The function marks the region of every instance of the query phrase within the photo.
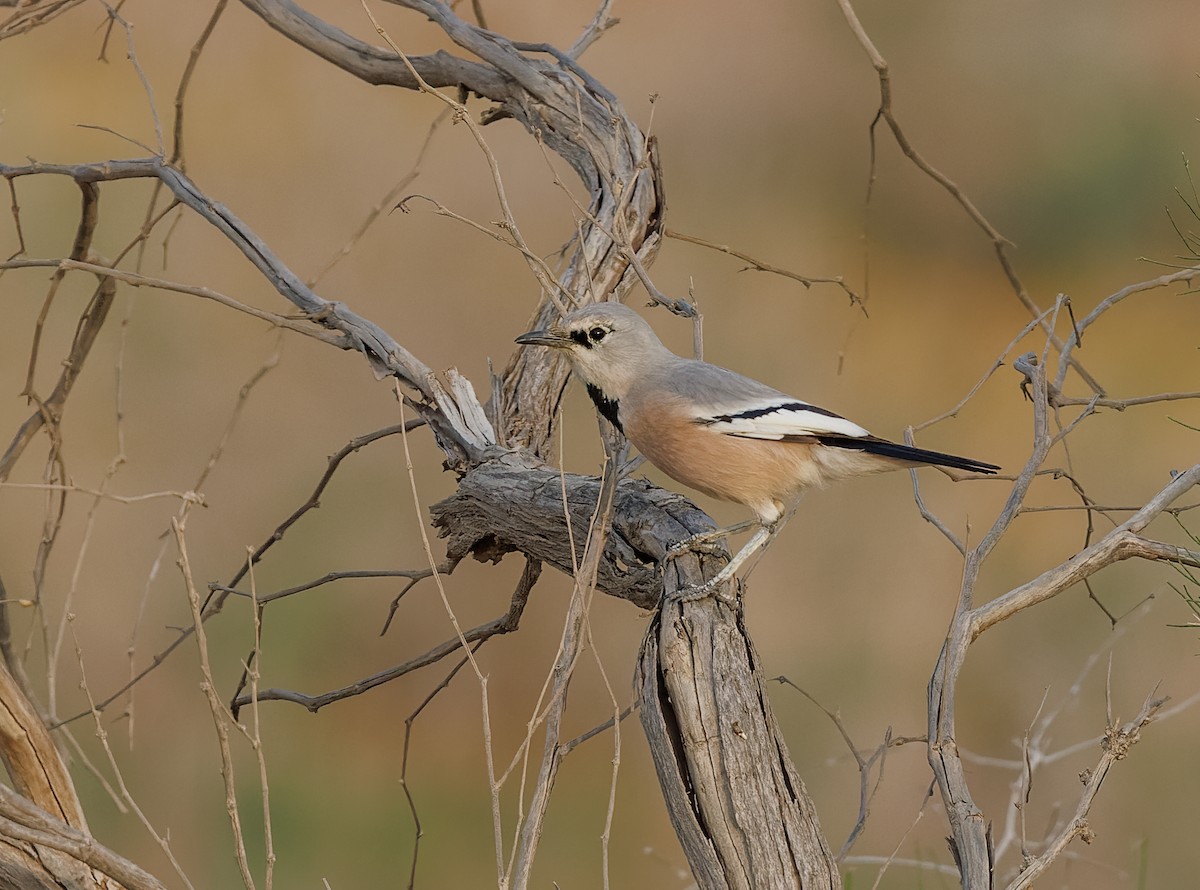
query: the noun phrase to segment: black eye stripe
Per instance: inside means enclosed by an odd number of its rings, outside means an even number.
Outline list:
[[[600,325],[594,325],[586,330],[577,330],[571,331],[569,335],[572,340],[578,344],[586,348],[592,348],[597,344],[604,340],[610,329]]]

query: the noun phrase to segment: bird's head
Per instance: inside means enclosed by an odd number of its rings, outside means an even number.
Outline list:
[[[671,354],[661,342],[647,322],[635,311],[619,303],[606,302],[587,306],[570,313],[546,329],[530,331],[518,337],[515,342],[525,345],[538,345],[561,349],[566,353],[576,374],[588,385],[597,389],[607,398],[615,401],[624,397],[635,381]]]

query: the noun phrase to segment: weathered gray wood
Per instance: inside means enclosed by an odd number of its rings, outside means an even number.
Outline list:
[[[668,601],[647,635],[640,663],[642,719],[671,817],[700,888],[837,888],[841,885],[836,863],[821,831],[815,809],[791,761],[768,699],[754,649],[741,621],[740,600],[736,609],[715,598],[692,602]],[[679,580],[695,583],[690,571],[667,571],[668,586]]]
[[[648,631],[640,657],[641,719],[672,821],[700,888],[833,888],[841,886],[835,861],[822,835],[812,802],[793,766],[770,706],[755,652],[737,610],[713,598],[693,602],[667,601]],[[449,558],[498,559],[518,549],[569,573],[572,567],[564,525],[563,494],[565,489],[576,541],[582,546],[599,491],[598,478],[561,473],[525,453],[498,452],[465,475],[458,491],[432,508],[435,523],[448,538]],[[724,561],[714,556],[688,554],[668,563],[665,573],[656,568],[670,544],[712,527],[711,520],[682,496],[659,489],[642,480],[625,480],[617,488],[612,533],[600,570],[597,588],[648,609],[657,605],[664,587],[672,592],[714,576]]]
[[[600,490],[599,478],[563,473],[525,452],[495,452],[463,477],[456,493],[431,507],[434,524],[447,539],[447,557],[453,564],[469,554],[481,561],[498,561],[505,553],[521,551],[569,574],[573,565],[564,518],[564,489],[572,521],[572,533],[578,549],[583,547]],[[656,564],[672,543],[715,528],[711,519],[683,496],[659,488],[641,479],[625,479],[617,487],[613,524],[596,584],[604,592],[627,600],[642,608],[656,608],[662,587]]]

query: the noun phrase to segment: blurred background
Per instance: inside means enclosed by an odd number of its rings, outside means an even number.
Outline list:
[[[706,355],[893,437],[957,404],[1028,322],[981,231],[879,131],[874,198],[864,207],[878,80],[835,3],[698,3],[614,4],[619,21],[581,61],[660,142],[671,227],[806,275],[839,276],[868,297],[866,316],[834,286],[804,287],[693,245],[667,239],[651,272],[659,290],[695,299],[704,313]],[[855,8],[892,70],[895,110],[912,142],[1014,243],[1014,264],[1042,307],[1069,293],[1079,318],[1119,288],[1160,275],[1183,251],[1166,209],[1188,226],[1186,158],[1200,151],[1194,2],[862,3]],[[190,296],[124,288],[64,412],[64,458],[72,482],[96,490],[123,446],[125,461],[107,487],[120,496],[190,489],[225,434],[243,384],[278,351],[278,362],[253,389],[187,523],[191,563],[199,583],[223,582],[312,490],[334,450],[400,416],[389,384],[376,382],[361,359]],[[812,494],[752,574],[745,612],[769,676],[784,675],[838,713],[859,748],[925,732],[925,689],[956,600],[961,558],[915,508],[909,474],[891,474]],[[186,103],[187,171],[203,190],[247,222],[302,278],[320,271],[415,161],[442,106],[430,97],[360,83],[291,44],[232,3],[200,60]],[[1200,642],[1171,567],[1126,563],[1095,577],[1092,592],[1120,620],[1115,628],[1082,586],[987,633],[973,648],[959,687],[959,743],[969,755],[971,789],[999,838],[1021,817],[1033,842],[1073,812],[1105,722],[1107,681],[1114,716],[1129,720],[1153,687],[1183,703],[1197,692]],[[404,886],[417,830],[401,786],[406,720],[448,673],[446,662],[314,713],[278,701],[260,706],[280,887]],[[191,621],[168,524],[179,503],[167,497],[120,505],[73,493],[46,570],[43,613],[14,610],[30,673],[58,715],[72,714],[110,694]],[[457,367],[486,399],[489,363],[503,367],[538,300],[537,287],[517,253],[416,203],[412,213],[384,215],[316,287],[380,324],[432,368]],[[148,99],[118,29],[101,61],[105,11],[87,2],[30,34],[0,42],[0,160],[68,163],[143,156],[156,137]],[[196,647],[189,641],[102,717],[126,784],[197,886],[237,886],[213,727],[202,695]],[[1102,888],[1190,886],[1200,868],[1196,709],[1157,723],[1109,777],[1089,817],[1097,841],[1069,847],[1045,885]],[[423,509],[455,489],[429,436],[411,436],[420,503],[413,503],[399,440],[389,438],[347,459],[321,500],[256,569],[256,589],[266,593],[344,569],[422,567]],[[263,630],[262,685],[319,694],[388,668],[454,635],[435,587],[424,581],[405,597],[387,635],[379,634],[399,584],[387,579],[336,583],[272,604]],[[478,681],[464,669],[413,722],[405,773],[422,828],[417,887],[492,886],[496,868]],[[1200,454],[1200,404],[1185,401],[1096,414],[1051,455],[1102,505],[1138,507]],[[1089,331],[1078,357],[1116,398],[1198,388],[1200,305],[1177,286],[1133,295]],[[845,885],[872,887],[881,857],[947,866],[946,828],[921,743],[892,749]],[[691,879],[666,816],[636,717],[623,723],[609,861],[612,887],[686,888]],[[532,885],[599,888],[614,734],[585,742],[564,761]],[[546,572],[516,634],[484,645],[494,756],[500,770],[516,755],[558,642],[569,583]],[[858,818],[856,763],[832,722],[792,688],[778,687],[773,702],[835,851]],[[921,432],[918,443],[1020,469],[1029,451],[1031,414],[1010,359],[1045,342],[1028,336],[958,416]],[[218,233],[187,213],[152,237],[143,272],[220,291],[278,313],[291,310]],[[573,232],[573,209],[539,148],[513,121],[485,128],[525,238],[549,255]],[[576,673],[565,733],[583,733],[613,713],[600,667],[624,708],[647,614],[598,596],[591,611],[595,649]],[[166,132],[176,86],[211,4],[133,2],[121,7]],[[0,277],[0,429],[6,442],[32,410],[21,395],[49,273],[33,269]],[[499,217],[486,162],[464,126],[441,125],[410,189],[484,224]],[[1080,511],[1026,514],[988,561],[977,596],[1000,595],[1075,553],[1089,532]],[[28,257],[65,257],[77,226],[79,190],[63,178],[27,177],[14,184]],[[34,488],[0,487],[0,571],[11,599],[31,599],[47,494]],[[76,757],[73,770],[93,829],[104,842],[178,886],[156,844]],[[569,45],[595,12],[588,2],[485,3],[489,27],[514,39]],[[961,537],[980,538],[1009,492],[1005,481],[958,484],[928,471],[919,476],[926,504]],[[512,555],[497,567],[462,564],[445,585],[463,627],[503,614],[522,565]],[[94,280],[72,275],[49,310],[34,380],[43,396],[51,389]],[[130,180],[102,185],[97,250],[113,256],[138,232],[152,184]],[[254,634],[250,609],[235,599],[208,628],[219,694],[231,696]],[[602,460],[590,404],[578,389],[567,398],[562,465],[594,473]],[[452,46],[419,16],[378,3],[371,8],[401,47],[414,54]],[[1022,737],[1039,716],[1053,715],[1029,801],[1020,814],[1012,805]],[[257,767],[239,743],[237,783],[255,869],[263,858]],[[305,7],[365,40],[379,42],[359,4],[314,0]],[[953,887],[956,879],[934,868],[894,863],[879,887]],[[666,342],[686,353],[691,328],[660,310],[646,312]],[[28,449],[10,481],[37,484],[45,473],[45,438]],[[1031,505],[1078,505],[1067,480],[1042,478]],[[90,719],[71,724],[90,759],[112,780]],[[519,789],[514,777],[500,795],[510,833]],[[697,498],[722,523],[745,518],[739,509]],[[0,253],[19,250],[8,215],[0,225]],[[1168,517],[1151,531],[1181,544],[1186,534]],[[1000,865],[1010,875],[1020,856],[1010,844]]]

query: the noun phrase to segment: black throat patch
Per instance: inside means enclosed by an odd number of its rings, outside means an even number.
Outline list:
[[[624,434],[623,428],[619,418],[618,402],[605,396],[601,390],[592,384],[588,384],[586,388],[589,395],[601,415],[615,426],[617,430]]]

